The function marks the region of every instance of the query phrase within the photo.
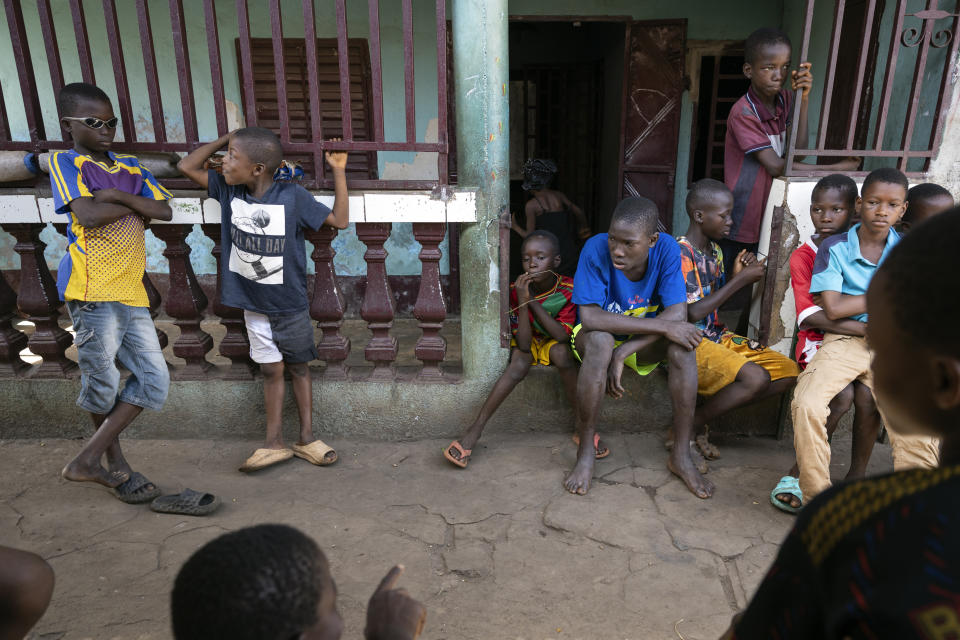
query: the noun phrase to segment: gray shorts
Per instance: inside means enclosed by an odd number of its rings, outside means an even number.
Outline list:
[[[261,364],[268,363],[285,362],[293,364],[309,362],[319,357],[314,340],[314,325],[307,311],[284,315],[268,316],[245,309],[244,318],[250,344],[250,356],[253,361]]]

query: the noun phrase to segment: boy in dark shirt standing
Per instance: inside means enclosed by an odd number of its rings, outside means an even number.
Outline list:
[[[866,330],[873,353],[872,368],[874,392],[887,424],[903,436],[937,438],[942,442],[941,467],[934,469],[912,469],[830,488],[804,509],[746,610],[736,618],[724,639],[877,638],[918,639],[957,638],[960,634],[960,547],[955,543],[960,533],[960,342],[954,325],[949,320],[960,315],[960,297],[943,294],[943,274],[952,272],[956,261],[956,240],[960,235],[960,209],[955,208],[918,227],[893,248],[870,283],[866,303],[870,318]]]
[[[745,41],[743,73],[751,82],[748,92],[734,104],[727,119],[724,161],[724,181],[734,194],[733,223],[729,236],[720,243],[725,256],[726,277],[731,278],[735,259],[742,249],[756,254],[765,205],[770,192],[773,178],[784,175],[787,138],[796,92],[801,100],[797,138],[801,147],[808,142],[808,100],[813,81],[809,62],[802,62],[798,70],[790,71],[792,51],[790,40],[783,32],[772,28],[762,28],[753,32]],[[860,159],[848,158],[833,165],[816,167],[840,171],[855,170]],[[789,74],[792,92],[783,87]]]
[[[265,443],[239,469],[251,472],[297,456],[317,465],[328,465],[338,460],[334,450],[312,434],[312,386],[308,363],[318,357],[308,308],[303,228],[319,229],[325,223],[340,229],[347,228],[349,211],[345,169],[347,158],[346,152],[327,152],[326,157],[334,171],[335,197],[333,213],[300,185],[274,181],[273,176],[282,159],[282,147],[276,135],[261,127],[242,128],[194,150],[177,164],[180,170],[220,202],[222,213],[222,247],[229,247],[229,257],[222,262],[222,304],[243,309],[253,360],[259,363],[265,378],[264,391],[267,419]],[[285,368],[290,371],[300,420],[300,441],[287,449],[282,439],[282,409],[285,384],[283,374]],[[202,169],[207,157],[229,144],[222,166],[223,175]]]

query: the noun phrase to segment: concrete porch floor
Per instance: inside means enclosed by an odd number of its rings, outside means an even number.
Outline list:
[[[455,470],[440,456],[447,439],[389,443],[330,438],[342,458],[332,467],[318,468],[296,459],[248,477],[235,470],[256,442],[231,440],[128,440],[124,447],[132,463],[169,493],[188,487],[215,492],[225,502],[219,512],[203,519],[158,514],[143,506],[124,505],[99,486],[57,482],[58,471],[82,445],[78,440],[5,440],[0,445],[0,543],[34,551],[49,559],[58,581],[50,608],[30,638],[48,640],[170,639],[168,597],[177,569],[195,549],[222,532],[257,523],[282,522],[296,526],[315,538],[330,558],[348,638],[360,638],[366,601],[385,571],[397,561],[408,567],[400,583],[428,607],[424,640],[561,638],[655,640],[718,638],[735,612],[743,607],[768,567],[794,519],[769,505],[769,491],[792,462],[792,447],[766,438],[729,438],[717,441],[724,457],[710,465],[718,490],[713,500],[698,501],[667,470],[658,433],[621,433],[608,427],[603,432],[614,453],[599,463],[593,489],[585,498],[567,494],[560,485],[575,456],[568,434],[487,434],[466,471]],[[834,443],[834,479],[841,479],[849,459],[850,435],[842,434]],[[877,444],[870,472],[881,473],[891,468],[889,447]]]

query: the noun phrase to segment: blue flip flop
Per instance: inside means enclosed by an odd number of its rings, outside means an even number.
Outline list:
[[[770,495],[771,503],[777,508],[788,513],[795,514],[799,512],[802,507],[803,495],[799,485],[799,479],[788,475],[782,477]],[[801,502],[801,507],[796,507],[778,500],[776,496],[782,494],[788,494],[798,498]]]

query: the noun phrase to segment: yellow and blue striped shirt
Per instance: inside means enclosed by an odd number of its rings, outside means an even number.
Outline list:
[[[67,232],[68,250],[60,262],[57,277],[58,291],[62,300],[115,301],[131,306],[146,307],[150,305],[142,282],[145,266],[144,222],[139,215],[132,213],[113,222],[96,228],[84,228],[70,208],[70,202],[81,197],[92,197],[97,190],[111,188],[155,200],[167,200],[172,196],[134,156],[106,152],[114,164],[108,165],[71,150],[54,152],[50,162],[51,183],[56,213],[71,216]]]

